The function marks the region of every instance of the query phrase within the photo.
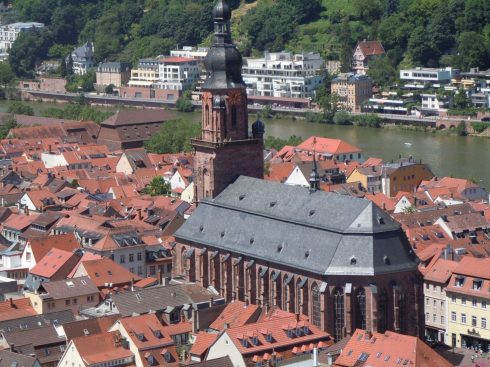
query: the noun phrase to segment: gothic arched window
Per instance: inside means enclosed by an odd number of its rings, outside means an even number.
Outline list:
[[[357,292],[355,298],[355,318],[356,316],[355,324],[356,328],[364,330],[366,329],[366,296],[365,289],[363,288],[359,288]]]
[[[340,341],[344,336],[345,319],[344,308],[344,291],[340,288],[336,288],[333,293],[333,306],[334,328],[334,336],[336,341]]]
[[[388,321],[388,299],[387,295],[386,290],[384,290],[379,294],[378,301],[378,330],[376,330],[380,333],[384,333],[387,329]]]
[[[209,116],[209,105],[206,104],[205,107],[204,119],[205,121],[205,126],[208,126],[211,118],[211,116]]]
[[[321,300],[320,291],[318,286],[315,282],[311,289],[311,319],[313,324],[318,327],[321,327]]]
[[[235,106],[232,106],[231,111],[231,124],[232,128],[236,128],[237,124],[238,117],[237,110]]]

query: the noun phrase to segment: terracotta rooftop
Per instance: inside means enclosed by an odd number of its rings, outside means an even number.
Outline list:
[[[89,277],[99,288],[106,287],[108,283],[113,285],[108,287],[124,285],[125,284],[130,284],[132,280],[137,281],[141,279],[138,275],[132,273],[120,265],[108,258],[103,258],[96,260],[90,260],[81,262],[78,266],[78,270],[74,272],[74,276],[78,276],[82,274]]]
[[[312,136],[296,147],[297,150],[312,152],[314,151],[319,154],[327,154],[332,155],[336,154],[357,153],[361,152],[360,149],[340,139],[333,139],[329,138],[319,137]]]
[[[259,306],[250,304],[248,305],[244,302],[239,301],[235,301],[227,305],[215,321],[211,324],[209,328],[220,331],[224,330],[226,324],[228,328],[242,326],[251,322],[255,322],[259,316],[260,310]]]
[[[69,252],[71,252],[81,247],[73,234],[69,233],[70,234],[64,234],[51,236],[47,236],[42,238],[31,239],[28,243],[30,247],[34,259],[38,262],[52,249],[57,249]]]
[[[72,339],[72,342],[85,363],[86,366],[120,359],[130,358],[135,355],[128,349],[125,349],[119,341],[121,337],[118,332],[109,332],[105,333],[80,337]]]
[[[51,298],[55,300],[60,299],[98,294],[99,291],[96,285],[87,277],[79,277],[70,279],[46,282],[42,284],[42,286],[49,296]]]
[[[425,280],[431,281],[439,283],[446,283],[450,278],[454,270],[458,267],[459,263],[455,261],[439,258],[430,268],[425,271],[425,277],[424,275]]]
[[[109,330],[112,325],[117,321],[118,317],[117,315],[112,315],[110,316],[105,316],[94,318],[69,322],[63,324],[63,329],[68,341],[74,338],[105,333]]]
[[[62,250],[55,248],[53,248],[48,251],[46,255],[40,259],[37,263],[30,271],[30,273],[39,277],[48,278],[53,278],[56,274],[56,278],[60,277],[65,278],[75,265],[79,258],[75,253]],[[62,274],[58,272],[65,272]]]
[[[219,335],[218,333],[213,333],[199,332],[195,337],[195,341],[190,350],[191,355],[203,357],[203,355],[207,352],[209,348],[215,341]]]
[[[29,298],[14,299],[16,300],[11,299],[4,301],[0,302],[0,322],[3,321],[16,319],[24,317],[37,315],[37,313],[34,309]]]
[[[364,366],[375,367],[389,367],[406,366],[429,367],[449,367],[453,366],[433,349],[416,337],[403,335],[388,331],[383,334],[379,333],[371,333],[358,329],[354,333],[333,365],[335,367],[360,367]]]
[[[381,55],[385,54],[385,51],[382,45],[379,41],[363,41],[358,43],[358,46],[361,50],[364,55],[367,56]]]
[[[121,318],[119,321],[122,326],[127,332],[135,345],[139,349],[144,349],[168,346],[174,344],[173,340],[168,333],[165,332],[164,328],[158,319],[155,314],[147,314],[143,315]]]

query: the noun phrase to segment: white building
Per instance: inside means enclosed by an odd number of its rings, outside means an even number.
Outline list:
[[[181,57],[167,57],[159,60],[159,73],[158,71],[159,81],[154,85],[156,89],[174,90],[183,91],[189,88],[198,80],[200,75],[199,68],[199,62],[197,59]]]
[[[251,96],[260,96],[282,98],[310,98],[314,96],[314,91],[323,81],[322,73],[325,63],[318,53],[311,52],[299,54],[293,54],[289,52],[270,53],[265,52],[264,57],[257,59],[248,58],[245,61],[242,72],[244,81],[247,85],[247,93]]]
[[[25,32],[30,32],[44,27],[44,24],[35,22],[29,22],[25,23],[14,23],[6,25],[0,26],[0,59],[3,61],[8,57],[9,51],[20,33]]]
[[[420,97],[421,95],[422,110],[435,112],[448,109],[450,106],[450,101],[448,97],[442,96],[438,96],[435,94],[421,94]]]
[[[92,42],[87,42],[74,50],[71,54],[73,62],[73,70],[74,74],[80,75],[84,75],[88,69],[95,67],[94,54],[94,47]]]
[[[438,69],[436,68],[424,68],[418,67],[413,69],[406,69],[400,70],[400,80],[408,82],[412,82],[415,87],[422,84],[429,83],[435,86],[450,83],[452,78],[459,74],[459,70],[450,68],[450,67]]]
[[[189,46],[185,46],[180,50],[171,50],[170,52],[170,56],[175,57],[190,58],[192,59],[203,60],[206,56],[209,50],[209,48],[205,47],[199,47],[197,48]]]

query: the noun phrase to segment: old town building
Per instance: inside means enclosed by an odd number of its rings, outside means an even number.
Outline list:
[[[207,78],[202,87],[202,132],[200,137],[192,140],[195,151],[194,180],[195,179],[196,200],[216,196],[235,180],[240,175],[263,178],[263,142],[264,124],[258,121],[252,125],[252,137],[249,136],[246,86],[243,80],[241,72],[242,64],[242,56],[232,42],[230,24],[231,10],[225,2],[219,1],[213,12],[215,27],[215,38],[214,43],[205,60],[207,74]]]

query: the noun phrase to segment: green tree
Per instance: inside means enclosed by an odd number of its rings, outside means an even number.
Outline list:
[[[348,125],[352,124],[352,118],[350,114],[346,111],[337,111],[334,116],[333,118],[333,122],[338,125]]]
[[[457,109],[465,109],[471,106],[471,102],[463,88],[460,88],[455,94],[453,99],[454,107]]]
[[[303,140],[302,138],[295,135],[291,135],[288,139],[283,139],[271,136],[266,137],[265,141],[264,139],[264,144],[267,149],[274,149],[277,151],[279,151],[286,146],[296,146],[300,144]]]
[[[34,116],[34,111],[31,106],[25,104],[19,101],[15,101],[9,105],[8,110],[9,113],[23,115]]]
[[[191,151],[192,147],[190,143],[190,139],[198,136],[200,132],[200,124],[194,121],[193,120],[178,120],[165,122],[159,132],[152,136],[149,140],[145,142],[145,147],[149,152],[161,154],[166,153],[176,153],[185,151],[186,152]]]
[[[3,124],[0,125],[0,139],[5,139],[8,135],[11,129],[18,127],[17,121],[15,119],[12,114]]]
[[[71,51],[68,56],[68,59],[66,65],[66,73],[69,77],[70,76],[74,74],[73,65],[73,59]]]
[[[107,95],[108,94],[112,95],[114,92],[114,86],[115,88],[114,84],[109,84],[111,85],[106,86],[104,91]]]
[[[14,73],[20,77],[34,77],[34,72],[36,65],[46,58],[49,49],[52,43],[51,34],[46,30],[35,30],[37,31],[25,32],[21,32],[9,52],[9,63],[11,66]]]
[[[192,90],[188,90],[183,93],[183,94],[176,102],[176,107],[178,111],[183,112],[191,112],[194,110],[194,106],[192,102]]]
[[[483,36],[475,32],[462,32],[458,38],[458,47],[457,45],[458,55],[456,58],[457,66],[463,70],[468,70],[473,67],[480,67],[484,68],[490,66],[488,44]]]
[[[162,176],[155,176],[149,184],[142,190],[142,194],[153,196],[166,196],[170,195],[171,191],[171,188],[170,183],[166,182],[165,181]]]
[[[13,82],[15,78],[15,76],[9,63],[5,62],[0,62],[0,86],[5,87]]]
[[[393,84],[397,78],[397,72],[391,63],[391,61],[385,56],[376,58],[369,63],[368,76],[372,78],[375,84],[379,86],[388,86]]]

